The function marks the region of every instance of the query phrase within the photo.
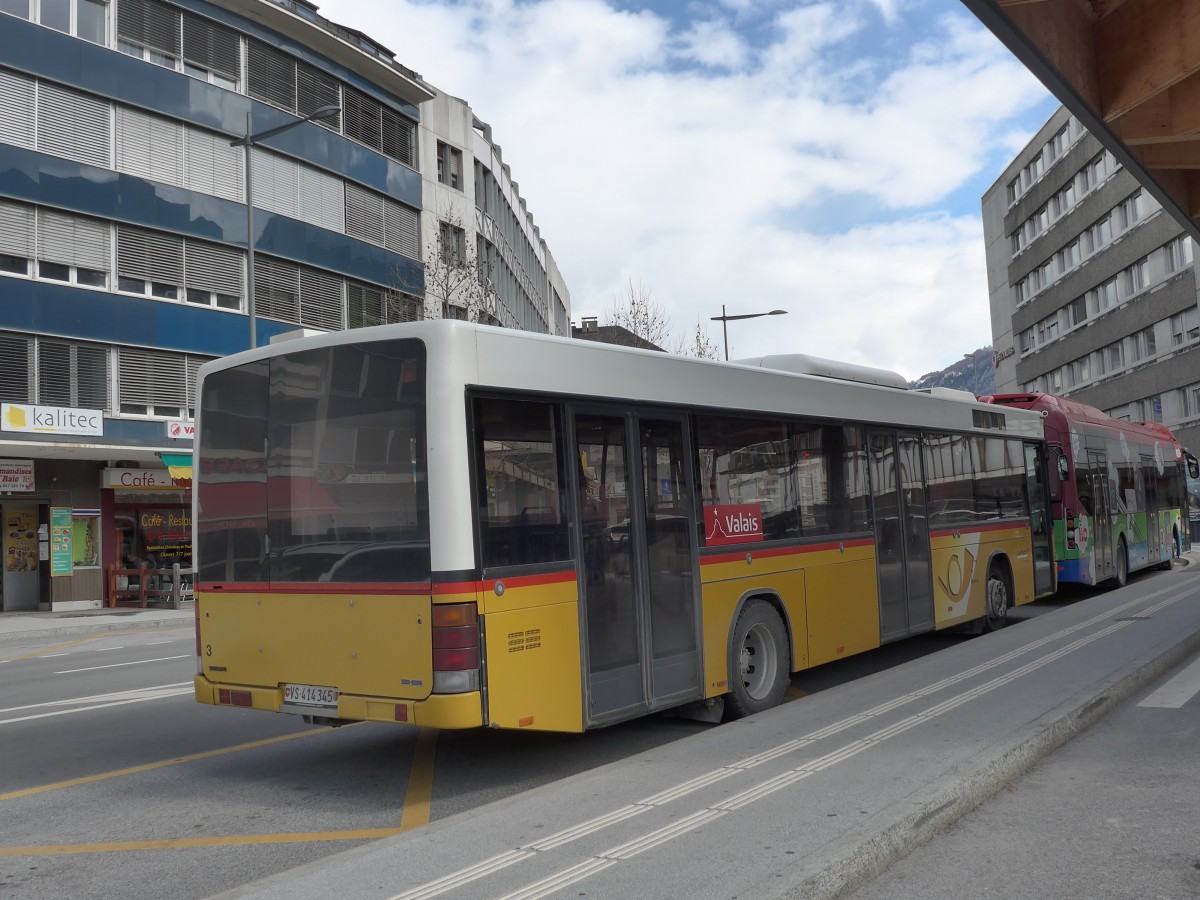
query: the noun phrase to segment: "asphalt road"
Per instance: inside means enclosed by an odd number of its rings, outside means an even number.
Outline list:
[[[206,897],[423,824],[448,818],[709,730],[712,726],[668,716],[653,717],[580,736],[484,731],[435,733],[405,726],[357,725],[339,729],[311,728],[293,717],[197,705],[191,695],[193,636],[190,627],[152,632],[104,634],[54,642],[49,639],[0,646],[0,898],[31,900],[68,897],[178,900]],[[928,635],[795,676],[789,697],[797,699],[969,641],[958,635]],[[1059,608],[1061,600],[1016,610],[1017,621]]]

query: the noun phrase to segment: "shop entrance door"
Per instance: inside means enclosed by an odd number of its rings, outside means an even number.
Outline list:
[[[0,519],[4,526],[0,539],[3,555],[3,611],[37,610],[39,605],[38,505],[34,504],[7,503],[0,507]]]

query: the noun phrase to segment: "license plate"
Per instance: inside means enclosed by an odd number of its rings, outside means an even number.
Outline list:
[[[285,684],[284,689],[284,702],[291,705],[336,710],[337,706],[339,693],[337,688],[299,684]]]

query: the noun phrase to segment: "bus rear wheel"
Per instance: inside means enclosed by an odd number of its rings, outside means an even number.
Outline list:
[[[788,682],[789,669],[788,641],[783,622],[775,608],[763,600],[751,599],[746,602],[734,626],[729,664],[730,690],[725,699],[725,718],[731,721],[778,705],[781,701]]]
[[[985,612],[982,629],[983,633],[995,631],[1003,627],[1007,622],[1008,611],[1011,604],[1011,594],[1005,573],[998,566],[993,565],[989,571],[986,587]]]

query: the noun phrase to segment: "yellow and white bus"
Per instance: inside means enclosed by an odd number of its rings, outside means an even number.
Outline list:
[[[740,717],[779,704],[792,673],[914,634],[964,625],[986,630],[1003,624],[1009,608],[1054,591],[1041,418],[1037,413],[914,391],[896,374],[796,356],[727,363],[435,320],[294,339],[208,363],[200,369],[194,492],[198,664],[194,691],[199,702],[298,714],[316,722],[383,721],[447,728],[496,727],[577,732],[684,704],[708,716]]]

